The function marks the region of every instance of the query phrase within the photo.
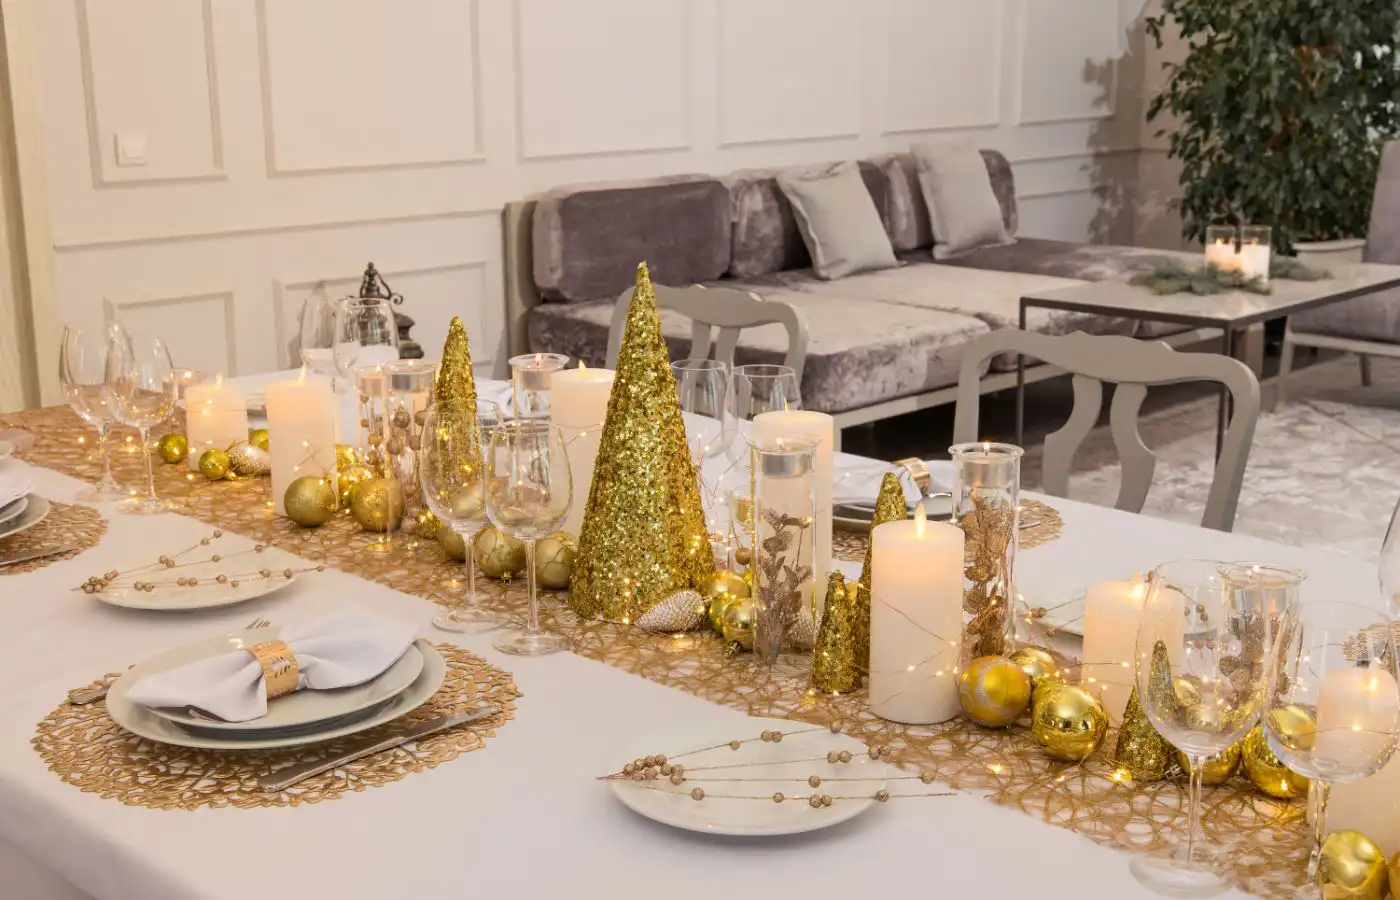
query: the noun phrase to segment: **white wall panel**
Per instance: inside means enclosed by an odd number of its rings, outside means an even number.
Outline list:
[[[1021,0],[1019,97],[1017,124],[1028,125],[1091,120],[1112,116],[1117,107],[1117,69],[1113,62],[1122,45],[1119,3],[1115,0]]]
[[[157,336],[166,341],[174,366],[212,373],[234,372],[237,352],[237,337],[233,314],[235,297],[231,291],[214,293],[169,297],[134,298],[130,297],[108,297],[103,300],[107,320],[119,321],[133,334]]]
[[[891,0],[885,134],[996,126],[999,122],[1003,63],[1002,45],[1004,0]]]

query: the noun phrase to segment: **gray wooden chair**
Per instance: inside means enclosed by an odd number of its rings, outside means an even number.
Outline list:
[[[1020,353],[1073,375],[1074,407],[1063,427],[1045,438],[1043,469],[1044,492],[1067,498],[1071,466],[1078,449],[1098,421],[1103,402],[1103,382],[1116,383],[1109,419],[1112,436],[1122,464],[1122,482],[1116,503],[1118,509],[1140,513],[1150,489],[1157,457],[1144,443],[1138,428],[1138,417],[1149,386],[1196,381],[1215,381],[1230,392],[1234,407],[1206,504],[1201,526],[1226,531],[1232,529],[1244,472],[1260,409],[1260,388],[1255,374],[1241,361],[1211,353],[1178,353],[1165,344],[1118,336],[1097,336],[1078,332],[1058,337],[1006,328],[975,339],[969,346],[961,366],[954,430],[955,442],[978,441],[979,382],[989,360],[1002,353]]]
[[[786,329],[789,342],[784,364],[793,369],[800,385],[802,378],[808,341],[807,322],[800,310],[785,302],[763,299],[753,293],[732,288],[707,288],[698,285],[680,288],[655,285],[658,308],[674,310],[692,320],[692,340],[689,356],[693,358],[713,358],[733,368],[736,346],[742,329],[778,323]],[[627,288],[618,298],[611,321],[607,354],[607,366],[615,367],[632,290]]]

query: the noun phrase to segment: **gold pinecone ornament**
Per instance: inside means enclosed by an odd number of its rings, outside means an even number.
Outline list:
[[[714,562],[692,462],[654,293],[645,262],[638,266],[591,487],[579,541],[579,550],[570,582],[569,605],[579,616],[633,623],[656,603],[682,589],[704,591]]]
[[[1123,722],[1119,731],[1114,757],[1116,762],[1128,771],[1134,780],[1142,782],[1156,781],[1176,773],[1176,751],[1157,731],[1148,719],[1139,699],[1136,685],[1132,690],[1125,710]],[[1151,675],[1155,678],[1159,675],[1155,664]],[[1170,668],[1164,671],[1170,680]]]
[[[903,489],[896,474],[889,472],[884,475],[872,517],[871,529],[872,540],[865,556],[860,580],[857,588],[858,598],[856,614],[857,623],[856,640],[857,665],[864,671],[868,670],[870,645],[872,559],[873,555],[873,531],[877,526],[893,521],[902,521],[908,518],[908,510]]]
[[[813,655],[813,687],[827,693],[846,693],[859,689],[863,673],[856,660],[859,601],[859,586],[855,584],[848,585],[842,572],[834,571],[830,574],[824,612]]]

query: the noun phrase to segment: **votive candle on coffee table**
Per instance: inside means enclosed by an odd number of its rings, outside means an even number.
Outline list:
[[[1264,284],[1268,283],[1270,274],[1272,229],[1268,226],[1245,226],[1240,229],[1241,242],[1239,252],[1240,271],[1247,278],[1259,278]]]
[[[1232,226],[1208,226],[1205,247],[1205,265],[1214,266],[1223,271],[1237,271],[1241,264],[1236,248],[1237,230]]]

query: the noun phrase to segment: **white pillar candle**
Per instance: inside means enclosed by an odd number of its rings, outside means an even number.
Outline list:
[[[753,440],[761,444],[783,437],[801,436],[815,442],[813,469],[816,482],[816,514],[814,523],[815,553],[813,564],[816,589],[814,611],[818,624],[824,609],[826,586],[833,559],[833,534],[832,502],[834,474],[834,451],[836,430],[833,417],[824,413],[796,410],[765,412],[753,418]]]
[[[304,475],[329,476],[334,481],[336,470],[335,436],[338,406],[328,381],[308,377],[304,365],[297,379],[270,383],[266,390],[271,470],[271,484],[276,514],[285,515],[284,494],[293,480]]]
[[[1388,860],[1400,851],[1400,754],[1396,754],[1381,771],[1367,778],[1356,781],[1336,783],[1332,786],[1327,813],[1327,825],[1330,832],[1345,829],[1360,831],[1377,844]]]
[[[581,364],[577,369],[554,372],[551,377],[550,398],[553,422],[563,431],[573,484],[573,500],[562,530],[577,537],[581,530],[615,373],[609,369],[589,369]]]
[[[1083,633],[1081,684],[1100,697],[1114,726],[1121,723],[1134,682],[1133,662],[1139,623],[1146,594],[1144,582],[1136,576],[1132,580],[1123,582],[1106,582],[1093,585],[1086,591]]]
[[[1381,667],[1333,669],[1326,672],[1319,687],[1314,752],[1315,757],[1334,761],[1340,772],[1362,768],[1380,757],[1387,745],[1393,745],[1396,739],[1397,717],[1400,712],[1400,688],[1391,674]],[[1336,830],[1329,820],[1329,830]]]
[[[1260,278],[1266,285],[1269,279],[1271,260],[1271,249],[1269,245],[1254,241],[1243,244],[1239,251],[1238,257],[1240,270],[1246,278]]]
[[[950,720],[959,714],[956,673],[962,625],[964,534],[960,528],[946,523],[928,523],[920,507],[913,520],[885,523],[872,530],[871,637],[869,695],[870,710],[882,718],[909,724],[930,724]]]
[[[230,383],[225,384],[221,373],[214,382],[205,384],[191,384],[185,388],[186,432],[189,447],[188,462],[191,471],[198,471],[200,455],[210,449],[226,450],[235,442],[248,440],[248,420],[246,398],[242,390]]]
[[[1205,246],[1205,265],[1213,265],[1224,271],[1234,271],[1240,267],[1240,260],[1232,241],[1218,240]]]

